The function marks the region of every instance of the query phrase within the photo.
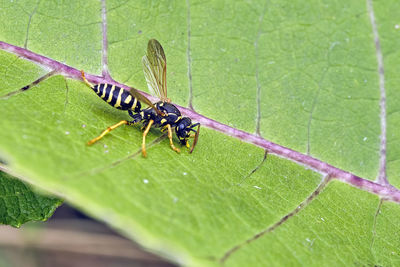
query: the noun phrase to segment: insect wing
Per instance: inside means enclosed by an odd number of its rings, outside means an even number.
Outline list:
[[[141,102],[145,103],[146,104],[152,108],[158,113],[161,114],[161,110],[160,112],[149,99],[140,93],[139,92],[139,91],[134,88],[131,88],[129,91],[130,94]]]
[[[156,39],[151,39],[148,43],[147,51],[147,55],[142,58],[144,73],[147,83],[149,89],[152,94],[158,97],[163,101],[168,101],[167,95],[166,76],[166,59],[164,51],[160,43]]]

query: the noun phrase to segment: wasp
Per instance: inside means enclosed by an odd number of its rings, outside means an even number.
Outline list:
[[[142,59],[144,74],[149,89],[152,95],[159,97],[160,101],[154,104],[137,90],[133,88],[129,91],[115,85],[103,83],[94,85],[89,82],[85,77],[84,71],[81,71],[82,78],[86,85],[92,89],[99,97],[112,106],[121,110],[127,110],[129,115],[134,119],[131,121],[123,120],[109,127],[105,130],[97,137],[89,141],[87,144],[91,145],[103,138],[107,134],[118,127],[124,125],[134,125],[140,123],[143,125],[142,154],[145,158],[147,156],[146,147],[146,137],[151,127],[161,128],[161,132],[167,132],[171,148],[175,151],[179,153],[180,149],[176,147],[173,142],[173,132],[174,130],[181,144],[190,149],[189,153],[192,153],[197,143],[200,129],[200,123],[192,123],[191,119],[187,117],[183,117],[178,109],[172,104],[167,96],[166,73],[166,57],[163,49],[160,43],[156,39],[152,39],[148,42],[147,53]],[[194,137],[193,144],[191,148],[188,139]],[[141,102],[150,106],[143,109]]]

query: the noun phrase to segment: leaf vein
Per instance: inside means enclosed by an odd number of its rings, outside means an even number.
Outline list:
[[[329,175],[332,179],[336,179],[365,191],[381,196],[388,200],[395,202],[400,203],[400,190],[388,184],[380,184],[355,175],[347,171],[342,170],[327,163],[317,159],[264,139],[264,138],[251,134],[216,121],[201,115],[194,111],[184,107],[176,105],[183,115],[187,116],[200,123],[204,126],[227,135],[255,145],[268,150],[269,154],[274,154],[278,156],[305,166],[314,170],[322,174]],[[20,47],[19,47],[0,41],[0,49],[12,53],[41,65],[56,70],[61,74],[77,80],[81,80],[81,75],[80,71],[70,66]],[[87,74],[86,77],[91,83],[110,83],[129,90],[132,88],[115,81],[103,77]],[[155,98],[144,92],[139,92],[155,103]]]

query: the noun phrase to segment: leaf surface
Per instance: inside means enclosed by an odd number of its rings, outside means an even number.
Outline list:
[[[48,219],[62,202],[61,200],[53,197],[44,196],[38,193],[31,191],[33,190],[29,186],[17,179],[3,172],[0,172],[0,224],[10,225],[14,227],[19,227],[23,224],[29,221],[44,221]]]

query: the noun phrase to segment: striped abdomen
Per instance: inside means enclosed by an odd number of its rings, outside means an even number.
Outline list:
[[[108,84],[98,84],[93,86],[93,91],[101,98],[109,104],[114,107],[123,110],[132,110],[135,112],[140,112],[141,107],[141,103],[126,90],[117,86]]]

